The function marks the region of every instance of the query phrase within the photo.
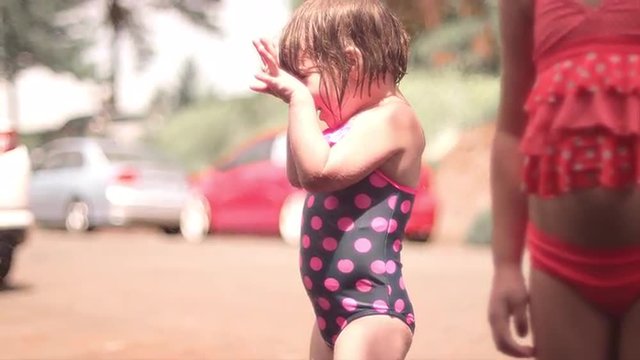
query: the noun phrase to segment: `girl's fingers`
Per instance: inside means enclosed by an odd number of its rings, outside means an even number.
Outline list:
[[[267,51],[273,58],[277,64],[279,64],[278,53],[275,46],[272,42],[265,39],[261,39],[261,42],[263,46]]]
[[[264,65],[267,67],[269,73],[273,75],[277,75],[278,71],[278,66],[277,62],[273,56],[263,45],[262,41],[258,42],[259,41],[253,41],[253,44],[260,56]]]

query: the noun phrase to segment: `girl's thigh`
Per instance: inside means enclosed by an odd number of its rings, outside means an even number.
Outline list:
[[[404,359],[411,345],[413,334],[407,325],[401,320],[397,318],[385,315],[372,315],[359,318],[349,323],[342,331],[338,337],[334,349],[334,360],[378,360],[400,360]]]
[[[331,349],[325,342],[323,338],[320,333],[318,325],[314,322],[312,330],[310,345],[310,351],[309,360],[333,360],[333,353]]]
[[[615,355],[614,323],[610,318],[598,310],[566,283],[542,271],[532,268],[530,278],[530,310],[536,358],[540,360],[606,360],[613,359]]]
[[[627,313],[623,318],[620,323],[619,356],[619,360],[633,360],[640,359],[640,343],[638,340],[640,337],[640,301],[638,301]]]

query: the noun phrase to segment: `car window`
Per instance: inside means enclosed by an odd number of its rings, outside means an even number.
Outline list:
[[[221,166],[221,170],[228,170],[239,166],[257,162],[265,161],[269,161],[271,158],[271,153],[273,141],[273,138],[269,138],[258,142],[241,152],[234,158],[229,161]]]
[[[84,159],[82,154],[78,152],[61,152],[48,155],[43,165],[38,169],[49,169],[47,170],[59,169],[78,168],[82,167],[84,163]]]

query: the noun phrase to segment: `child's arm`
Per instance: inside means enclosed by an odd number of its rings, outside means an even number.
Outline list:
[[[510,319],[514,318],[519,335],[524,336],[528,330],[527,313],[528,297],[521,270],[521,260],[524,244],[524,233],[528,219],[526,195],[520,189],[522,159],[518,148],[520,139],[526,125],[526,114],[524,110],[524,104],[534,80],[535,70],[532,60],[533,41],[532,8],[531,0],[500,0],[501,37],[502,41],[502,77],[501,96],[498,120],[491,156],[491,180],[493,211],[493,233],[492,246],[494,265],[494,280],[489,309],[489,319],[492,327],[494,340],[499,350],[511,356],[524,357],[531,356],[533,348],[516,344],[510,332]]]
[[[327,143],[315,118],[315,109],[311,97],[302,97],[298,98],[294,96],[290,103],[288,131],[290,135],[291,145],[295,156],[301,183],[308,191],[331,191],[344,188],[359,181],[379,167],[386,161],[403,150],[405,146],[412,142],[415,134],[421,131],[412,109],[405,105],[390,106],[369,111],[352,120],[352,125],[347,134],[331,148]]]
[[[302,187],[299,180],[299,177],[291,149],[289,135],[287,132],[286,144],[287,152],[286,158],[287,158],[286,168],[288,181],[295,187],[300,188]]]

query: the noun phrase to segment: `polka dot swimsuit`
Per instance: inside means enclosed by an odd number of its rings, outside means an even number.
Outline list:
[[[410,214],[414,198],[414,194],[395,185],[381,173],[376,171],[355,184],[338,191],[323,193],[309,193],[304,210],[301,236],[300,269],[303,283],[315,312],[317,325],[326,343],[332,348],[339,333],[350,322],[363,316],[384,314],[396,317],[404,321],[414,331],[414,314],[402,276],[401,250],[405,227]],[[324,136],[332,143],[341,137],[349,129],[345,127]]]

